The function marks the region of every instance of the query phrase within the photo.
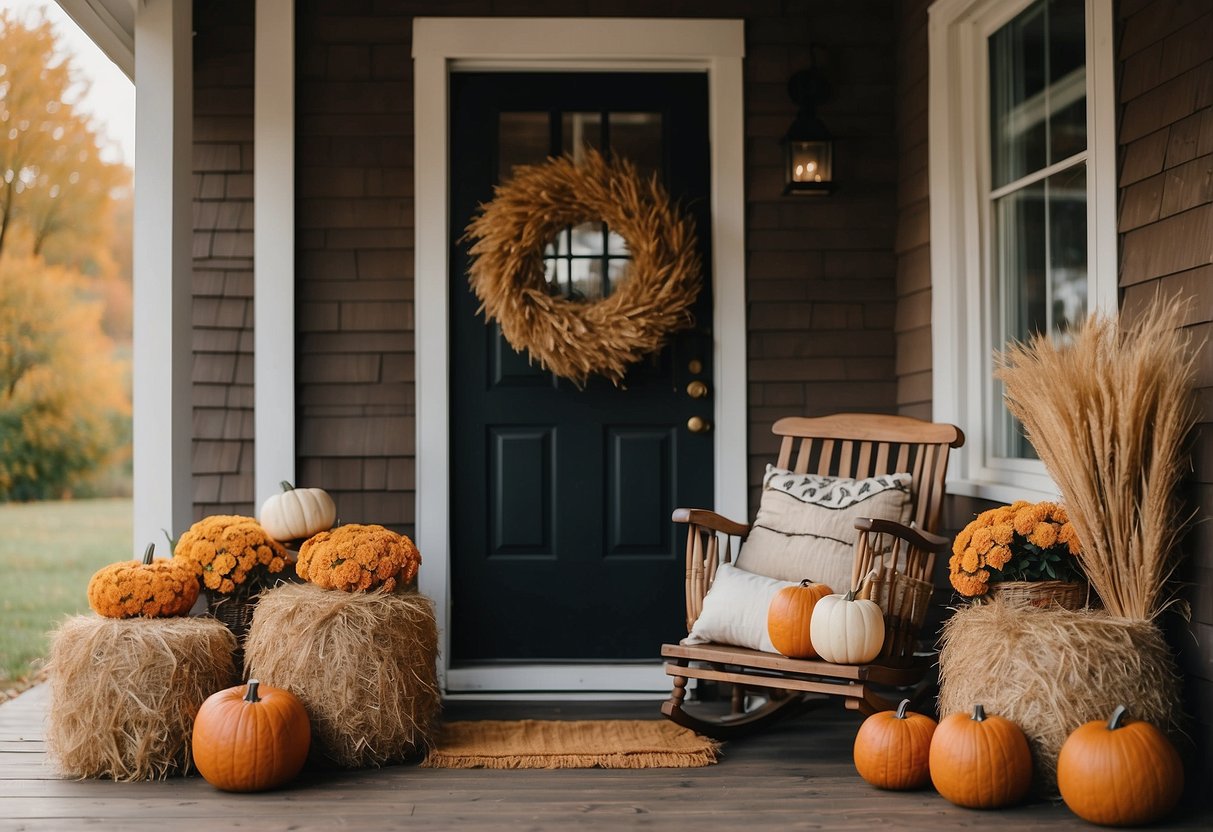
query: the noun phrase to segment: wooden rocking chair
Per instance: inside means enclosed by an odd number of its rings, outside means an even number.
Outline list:
[[[894,707],[895,701],[884,697],[875,688],[905,688],[917,685],[921,696],[934,656],[917,652],[917,632],[925,615],[935,559],[949,550],[949,540],[935,534],[941,515],[949,450],[963,446],[963,433],[954,426],[899,416],[872,414],[839,414],[816,418],[791,417],[778,420],[771,430],[783,438],[776,466],[799,473],[859,478],[902,472],[911,472],[911,526],[884,519],[859,519],[852,577],[860,596],[875,599],[885,613],[886,636],[881,655],[869,665],[840,665],[818,660],[793,659],[776,654],[721,644],[664,644],[665,672],[674,678],[672,695],[661,710],[672,721],[712,737],[726,738],[747,732],[774,719],[802,709],[810,696],[824,694],[843,697],[847,708],[868,714]],[[688,633],[698,617],[719,565],[732,561],[733,537],[744,543],[751,527],[703,509],[676,509],[673,521],[688,524],[686,590]],[[687,682],[691,678],[732,684],[732,713],[717,719],[696,715],[684,709]],[[748,688],[767,688],[767,703],[746,713]]]

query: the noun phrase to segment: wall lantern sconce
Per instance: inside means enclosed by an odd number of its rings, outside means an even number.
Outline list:
[[[791,75],[788,84],[788,95],[798,106],[798,112],[784,138],[786,183],[783,194],[826,195],[833,191],[833,136],[816,115],[816,105],[827,98],[829,93],[829,85],[814,66]]]

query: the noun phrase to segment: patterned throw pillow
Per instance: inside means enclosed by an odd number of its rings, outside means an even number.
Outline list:
[[[829,585],[836,594],[846,592],[850,587],[854,558],[854,548],[858,533],[854,527],[855,519],[866,517],[908,522],[912,511],[911,474],[897,473],[859,480],[794,473],[768,464],[758,514],[737,559],[736,566],[750,572],[786,581],[798,581],[804,578]]]

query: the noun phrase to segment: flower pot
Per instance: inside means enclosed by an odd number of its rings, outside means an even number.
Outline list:
[[[1052,581],[1004,581],[990,584],[990,588],[987,598],[992,599],[999,598],[1008,603],[1023,603],[1040,608],[1059,607],[1073,610],[1077,610],[1089,605],[1091,600],[1089,585],[1084,582]]]

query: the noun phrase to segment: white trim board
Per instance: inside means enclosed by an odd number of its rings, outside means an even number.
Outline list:
[[[449,670],[450,572],[449,520],[448,187],[448,76],[453,63],[487,70],[648,69],[658,64],[665,69],[706,72],[709,86],[714,330],[714,388],[715,496],[716,509],[730,516],[746,517],[746,387],[743,92],[744,22],[739,20],[544,18],[416,18],[413,25],[415,157],[415,290],[416,320],[416,537],[425,559],[418,588],[434,600],[440,629],[440,684],[445,691],[458,691],[460,685],[473,684],[480,690],[515,690],[516,676],[499,667]],[[581,664],[560,667],[534,666],[528,690],[559,690]],[[599,674],[583,684],[635,691],[626,675]],[[660,671],[656,661],[648,669]]]
[[[296,482],[295,383],[295,122],[294,101],[295,55],[294,0],[257,0],[255,13],[254,192],[254,511],[279,490],[280,481]]]
[[[137,164],[139,173],[135,184],[133,278],[133,555],[138,556],[147,542],[164,539],[162,530],[177,536],[192,522],[192,282],[193,116],[192,1],[162,2],[140,5],[134,22],[139,51],[135,59]]]

